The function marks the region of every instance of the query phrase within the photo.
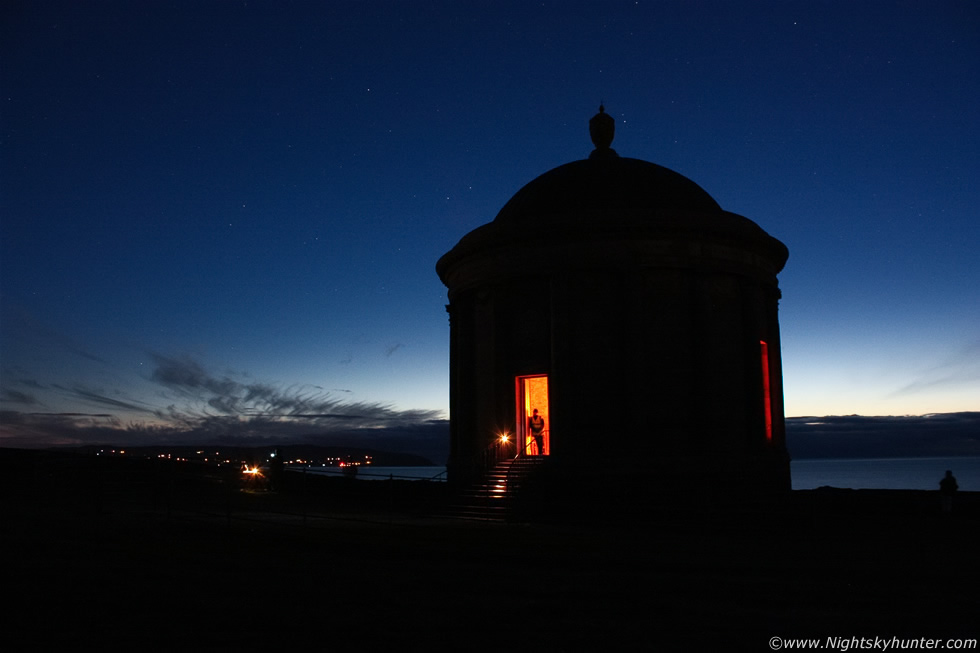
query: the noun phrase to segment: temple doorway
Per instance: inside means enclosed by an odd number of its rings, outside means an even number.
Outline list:
[[[521,455],[550,455],[550,420],[548,394],[548,375],[516,376],[516,391],[517,441],[522,448]]]

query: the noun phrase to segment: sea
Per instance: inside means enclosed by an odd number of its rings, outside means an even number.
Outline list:
[[[920,457],[914,458],[801,459],[791,461],[792,488],[798,490],[814,489],[824,486],[855,489],[891,489],[938,490],[939,482],[947,470],[952,470],[961,491],[980,491],[980,457]],[[363,466],[358,468],[357,479],[362,480],[430,480],[439,482],[446,480],[446,468],[442,466],[412,466],[390,467]],[[307,468],[309,473],[341,476],[343,469],[335,467]]]
[[[818,459],[792,460],[791,465],[792,488],[798,490],[813,489],[824,486],[855,489],[890,489],[937,490],[946,470],[951,470],[961,491],[980,491],[980,457],[917,457],[913,458]]]
[[[446,466],[382,466],[357,466],[357,472],[355,476],[358,480],[429,480],[440,482],[446,482]],[[313,466],[305,468],[301,466],[291,466],[290,470],[329,476],[343,477],[346,468],[332,467],[319,467]]]

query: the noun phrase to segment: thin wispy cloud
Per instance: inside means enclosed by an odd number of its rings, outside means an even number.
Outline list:
[[[93,353],[78,339],[58,327],[53,326],[36,315],[32,310],[26,308],[23,301],[8,302],[4,315],[4,337],[9,338],[19,346],[31,349],[43,349],[50,352],[63,352],[82,359],[101,364],[108,364],[104,358]]]
[[[7,404],[26,406],[45,406],[44,402],[37,395],[42,394],[48,389],[34,379],[21,378],[8,381],[3,381],[3,385],[0,388],[0,402]]]
[[[4,389],[0,394],[0,400],[7,402],[29,406],[36,405],[40,405],[40,401],[33,395],[11,389]]]
[[[18,379],[17,384],[24,387],[36,390],[43,390],[47,388],[36,380],[32,379]]]
[[[64,413],[30,413],[15,411],[0,411],[0,447],[26,448],[79,445],[89,443],[114,442],[125,427],[115,416],[108,414]]]
[[[386,346],[385,354],[386,358],[389,358],[400,349],[404,347],[403,343],[393,343]]]
[[[441,418],[440,410],[397,410],[383,403],[361,402],[350,402],[326,392],[320,386],[296,385],[281,387],[272,384],[210,374],[199,362],[187,357],[172,357],[159,354],[151,354],[156,366],[150,377],[152,381],[162,386],[181,402],[181,408],[173,403],[161,417],[173,419],[180,413],[182,420],[228,418],[255,420],[299,420],[305,423],[327,420],[336,427],[338,420],[345,420],[353,427],[385,427]]]
[[[82,401],[86,403],[114,408],[133,413],[152,413],[151,409],[147,404],[118,395],[114,397],[109,395],[104,392],[78,385],[69,387],[58,384],[52,384],[52,388],[60,391],[70,398]]]
[[[35,409],[43,404],[25,389],[5,388],[0,396],[7,403],[35,410],[12,410],[0,413],[0,445],[21,447],[108,443],[132,446],[140,444],[193,443],[254,444],[299,442],[384,447],[409,453],[421,446],[437,452],[446,447],[448,424],[439,410],[400,410],[379,402],[349,402],[350,390],[325,391],[321,385],[279,385],[258,381],[244,373],[213,373],[193,357],[149,353],[153,368],[144,378],[159,389],[157,396],[164,401],[154,406],[118,390],[86,387],[80,384],[52,384],[43,388],[65,398],[119,413],[41,413]]]
[[[889,397],[900,397],[938,389],[961,387],[972,384],[980,387],[980,340],[966,344],[958,351],[938,365],[925,370],[914,381],[891,393]]]

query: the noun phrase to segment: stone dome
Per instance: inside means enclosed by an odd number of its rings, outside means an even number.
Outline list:
[[[659,237],[683,237],[734,244],[764,251],[776,262],[777,270],[782,268],[789,256],[786,247],[748,218],[726,211],[700,186],[686,177],[665,167],[643,160],[617,156],[613,153],[564,164],[541,175],[524,186],[501,209],[492,223],[501,238],[507,233],[522,233],[525,237],[540,236],[555,238],[616,234],[642,238]]]
[[[441,277],[449,266],[476,251],[522,241],[545,239],[551,242],[612,237],[616,238],[696,241],[733,246],[755,252],[767,259],[775,272],[781,270],[788,257],[788,248],[748,218],[726,211],[697,183],[670,169],[647,161],[619,156],[607,145],[611,138],[600,140],[589,158],[561,165],[531,180],[508,201],[493,220],[468,234],[436,264]]]
[[[522,227],[530,226],[529,222],[549,222],[555,226],[572,221],[603,221],[614,216],[619,220],[639,221],[652,220],[680,212],[717,213],[722,209],[711,196],[693,181],[665,167],[642,160],[611,155],[570,162],[544,173],[521,188],[496,216],[495,222]]]
[[[775,273],[781,271],[789,255],[786,246],[748,218],[724,210],[705,190],[682,174],[648,161],[619,156],[610,146],[615,124],[601,106],[589,126],[595,148],[589,158],[560,165],[530,181],[507,202],[493,221],[473,230],[439,260],[435,267],[444,282],[449,268],[466,257],[479,251],[522,242],[545,240],[552,243],[601,239],[658,240],[723,245],[754,253],[768,263],[764,265]]]

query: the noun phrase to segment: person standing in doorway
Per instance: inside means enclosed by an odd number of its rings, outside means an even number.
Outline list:
[[[534,409],[532,415],[529,419],[529,429],[537,447],[537,455],[544,455],[543,438],[543,433],[545,425],[545,419],[539,415],[538,409]]]

